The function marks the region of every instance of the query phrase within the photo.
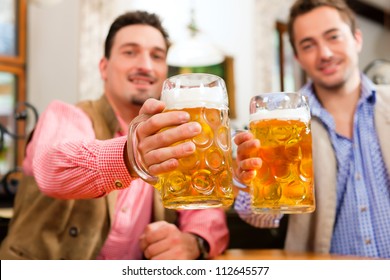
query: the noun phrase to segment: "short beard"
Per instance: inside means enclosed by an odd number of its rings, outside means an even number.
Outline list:
[[[141,106],[145,103],[147,99],[151,98],[155,98],[153,94],[148,93],[144,92],[145,93],[133,95],[131,98],[131,103],[134,105]]]
[[[142,106],[149,97],[148,96],[145,100],[145,98],[141,98],[136,96],[133,96],[131,100],[131,103],[134,105]]]

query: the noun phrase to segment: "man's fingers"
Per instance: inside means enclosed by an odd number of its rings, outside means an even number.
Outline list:
[[[240,145],[240,144],[253,139],[255,137],[249,132],[245,131],[237,133],[234,137],[234,141],[236,145]]]
[[[137,134],[140,139],[145,138],[158,132],[162,129],[175,126],[186,123],[190,120],[190,116],[187,112],[181,111],[173,111],[169,112],[164,112],[159,114],[153,115],[149,118],[140,124],[137,129]]]
[[[256,154],[260,148],[260,141],[257,139],[251,139],[253,140],[246,141],[241,143],[237,148],[237,159],[240,160],[242,160],[251,157],[251,155]]]
[[[151,151],[170,146],[178,142],[188,140],[194,137],[199,134],[202,130],[201,125],[197,122],[190,122],[178,126],[169,128],[165,130],[149,136],[139,141],[138,148],[145,156],[149,151]],[[155,163],[154,161],[150,163]]]
[[[153,98],[149,98],[151,99],[146,100],[144,104],[141,108],[139,114],[143,114],[152,115],[159,113],[163,111],[165,107],[165,105],[163,102]]]
[[[178,166],[178,160],[191,155],[195,152],[196,148],[195,144],[189,141],[184,143],[174,146],[151,151],[144,156],[144,161],[147,166],[150,173],[153,174],[157,174],[169,172],[175,170]]]
[[[143,235],[142,235],[146,243],[153,243],[163,239],[168,235],[170,226],[174,226],[164,221],[160,221],[148,224],[144,231]]]

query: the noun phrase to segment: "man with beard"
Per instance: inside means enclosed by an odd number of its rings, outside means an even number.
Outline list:
[[[371,257],[390,258],[390,220],[387,215],[390,211],[390,145],[388,140],[390,136],[390,86],[376,86],[358,69],[358,56],[362,46],[362,34],[356,27],[353,13],[343,0],[297,0],[291,9],[288,27],[290,42],[294,50],[296,59],[311,80],[301,90],[302,94],[308,95],[312,118],[313,154],[316,198],[316,212],[309,214],[289,215],[285,248],[289,250],[318,252]],[[255,174],[255,170],[261,166],[261,158],[249,158],[249,153],[258,149],[261,144],[249,133],[242,133],[235,138],[238,149],[239,180],[247,185]],[[248,223],[258,227],[277,226],[281,215],[257,215],[250,213],[249,203],[250,199],[247,193],[241,192],[234,207]]]
[[[176,211],[164,209],[155,189],[137,177],[128,162],[126,145],[128,124],[141,113],[152,115],[163,112],[164,104],[158,100],[167,72],[166,56],[169,45],[168,35],[157,16],[146,12],[138,11],[123,14],[116,19],[111,26],[105,42],[104,57],[100,60],[99,68],[104,84],[104,93],[99,100],[81,102],[75,106],[56,101],[52,103],[42,115],[27,146],[25,159],[23,163],[24,176],[17,192],[14,205],[14,215],[10,223],[8,234],[2,243],[0,251],[0,259],[193,259],[217,256],[227,247],[229,236],[223,209]],[[158,114],[150,118],[143,132],[143,137],[156,137],[154,133],[167,126],[173,128],[161,134],[174,136],[168,142],[154,141],[148,147],[148,153],[161,150],[167,162],[155,162],[150,171],[155,174],[174,169],[178,159],[194,152],[194,146],[187,142],[166,150],[162,146],[191,138],[201,132],[199,123],[189,122],[189,115],[183,111]],[[172,151],[174,157],[170,156],[166,151]]]

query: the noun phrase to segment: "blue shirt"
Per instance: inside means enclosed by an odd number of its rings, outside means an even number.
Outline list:
[[[355,112],[353,128],[353,138],[349,139],[338,134],[335,130],[334,118],[323,108],[314,94],[311,82],[302,88],[302,93],[308,96],[312,115],[317,117],[322,121],[328,132],[336,155],[337,165],[337,204],[335,224],[331,244],[331,253],[389,258],[390,254],[390,178],[384,162],[375,128],[374,117],[375,93],[374,84],[362,74],[362,82],[361,95]]]

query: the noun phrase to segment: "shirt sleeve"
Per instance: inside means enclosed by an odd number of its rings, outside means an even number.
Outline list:
[[[279,227],[280,220],[283,216],[283,214],[262,214],[254,213],[251,208],[250,203],[251,205],[251,199],[249,194],[240,190],[239,191],[235,201],[234,208],[237,213],[242,220],[251,225],[257,228],[275,228]]]
[[[41,191],[49,196],[62,199],[83,199],[100,197],[116,189],[120,189],[129,186],[132,179],[129,174],[123,159],[124,148],[126,144],[126,136],[103,141],[96,140],[92,124],[88,116],[80,109],[75,106],[56,101],[49,105],[47,109],[40,117],[31,140],[26,150],[26,157],[23,164],[25,173],[34,176]]]
[[[179,227],[182,232],[186,232],[198,235],[205,239],[208,243],[210,247],[209,257],[211,258],[216,256],[220,254],[227,248],[229,241],[229,235],[226,218],[225,211],[221,208],[210,208],[212,209],[196,210],[183,210],[179,211]]]

